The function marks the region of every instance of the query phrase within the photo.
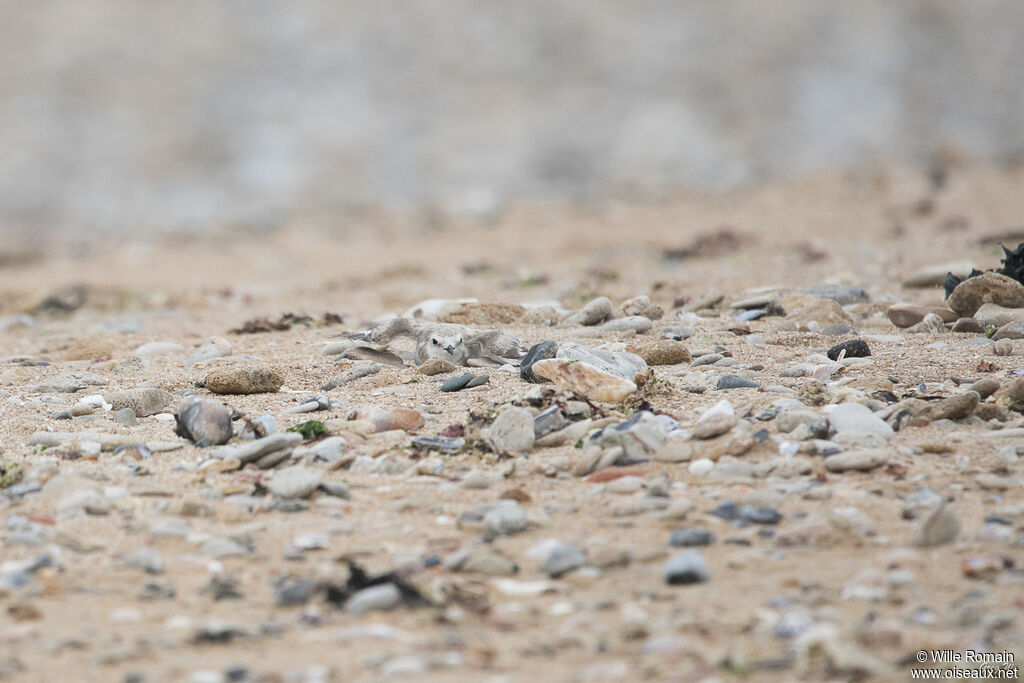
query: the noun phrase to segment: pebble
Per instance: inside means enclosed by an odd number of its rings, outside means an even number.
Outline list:
[[[417,368],[417,372],[422,375],[431,376],[453,372],[458,368],[455,364],[442,358],[433,357],[428,359]]]
[[[141,358],[153,358],[172,354],[183,353],[187,351],[185,347],[179,344],[171,342],[163,342],[157,341],[144,344],[136,348],[131,354]]]
[[[116,411],[111,415],[115,422],[124,426],[131,427],[137,423],[136,414],[131,408],[125,408]]]
[[[346,613],[357,616],[377,611],[385,611],[397,607],[401,601],[401,594],[398,588],[392,583],[386,583],[380,585],[372,586],[361,590],[352,595],[345,603],[344,608]]]
[[[560,322],[559,327],[567,327],[579,325],[588,326],[593,326],[606,320],[611,316],[613,307],[611,301],[606,297],[599,297],[592,300],[579,309],[565,316]]]
[[[1024,338],[1024,322],[1018,321],[1014,321],[1006,324],[998,328],[992,338],[995,341],[1020,339]]]
[[[644,344],[630,346],[629,351],[639,356],[650,366],[664,366],[691,362],[691,355],[686,345],[680,341],[665,339]]]
[[[411,431],[421,426],[424,421],[422,416],[417,410],[406,408],[397,408],[381,413],[375,414],[371,419],[376,432],[382,432],[396,430]]]
[[[495,452],[501,455],[515,455],[526,454],[533,448],[535,440],[535,425],[533,415],[525,408],[511,407],[502,411],[491,425],[484,430],[484,436],[491,444]]]
[[[972,317],[977,320],[982,326],[992,325],[998,328],[1014,323],[1018,323],[1018,327],[1024,324],[1024,308],[1006,308],[993,303],[985,303],[976,311]]]
[[[319,388],[323,391],[330,391],[362,378],[379,373],[382,367],[379,363],[370,362],[353,368],[347,372],[332,379]]]
[[[270,455],[277,453],[283,454],[285,458],[291,454],[292,450],[304,440],[300,434],[292,432],[284,432],[265,437],[237,447],[229,447],[223,446],[212,451],[211,456],[225,460],[236,459],[243,465],[250,462],[257,462]]]
[[[960,530],[960,523],[951,507],[944,502],[922,520],[915,530],[913,537],[913,544],[918,547],[932,547],[949,543],[955,540]]]
[[[993,303],[1008,309],[1024,308],[1024,285],[1009,277],[995,272],[986,272],[981,275],[966,279],[957,285],[947,300],[947,305],[961,317],[973,317],[984,303]]]
[[[665,564],[662,573],[664,581],[670,585],[682,585],[698,583],[706,581],[710,578],[704,559],[698,552],[690,550],[678,553],[672,556]]]
[[[162,574],[165,569],[165,564],[162,556],[160,552],[153,548],[145,547],[131,553],[124,558],[124,566],[141,570],[151,574]]]
[[[306,604],[311,598],[316,587],[316,583],[314,581],[304,578],[289,577],[279,582],[275,589],[274,596],[275,605],[280,607],[297,606]]]
[[[226,444],[232,436],[231,412],[220,402],[210,399],[192,396],[182,400],[177,408],[175,434],[203,446]]]
[[[826,457],[824,463],[827,470],[833,472],[841,472],[854,470],[859,471],[865,471],[873,469],[887,463],[890,457],[889,451],[882,449],[855,449]]]
[[[838,434],[851,434],[855,436],[868,435],[887,441],[892,438],[894,433],[891,427],[883,420],[872,412],[867,406],[856,403],[846,403],[836,406],[828,415],[828,420],[833,430]]]
[[[693,527],[689,527],[673,530],[670,535],[669,545],[679,547],[694,547],[711,545],[714,541],[714,536],[709,530]]]
[[[584,565],[586,560],[583,551],[577,547],[566,543],[558,542],[551,547],[541,568],[550,578],[556,579]]]
[[[520,374],[521,378],[528,382],[535,383],[550,381],[545,378],[536,376],[533,371],[534,366],[537,361],[554,358],[559,347],[555,341],[547,340],[530,347],[522,360],[520,366]]]
[[[489,536],[495,537],[512,535],[526,530],[529,525],[527,514],[519,505],[512,502],[502,502],[486,513],[483,520],[485,530]]]
[[[941,317],[933,313],[928,313],[921,322],[907,328],[907,333],[918,334],[942,334],[946,332],[945,323]]]
[[[324,475],[322,470],[307,467],[299,465],[286,468],[275,472],[266,485],[268,490],[273,494],[281,498],[305,498],[311,495],[322,483]]]
[[[564,390],[573,392],[593,401],[615,403],[623,400],[637,390],[637,385],[619,376],[607,373],[589,363],[578,361],[570,361],[562,359],[547,359],[536,362],[533,366],[534,375],[550,380]]]
[[[431,450],[435,450],[449,454],[457,454],[461,451],[465,444],[465,439],[461,438],[445,437],[421,437],[412,438],[412,445]]]
[[[213,393],[242,395],[264,393],[276,393],[284,385],[284,376],[276,369],[269,367],[241,367],[215,370],[209,373],[204,380],[205,388]]]
[[[985,325],[974,318],[959,318],[951,328],[951,332],[962,334],[985,334]]]
[[[717,389],[722,390],[726,390],[744,388],[757,388],[761,387],[758,383],[740,376],[732,374],[726,374],[719,377],[717,384]]]
[[[599,331],[603,333],[612,332],[633,332],[637,334],[642,334],[651,330],[653,326],[652,322],[649,318],[642,316],[628,316],[607,321],[599,327]]]
[[[463,373],[444,382],[441,386],[441,392],[457,392],[467,387],[467,386],[474,377],[472,373]]]
[[[735,415],[732,406],[728,401],[723,399],[714,406],[703,413],[692,430],[692,437],[698,439],[710,439],[721,435],[729,431],[739,423]]]
[[[138,388],[108,393],[103,396],[106,403],[110,404],[113,411],[128,409],[132,410],[136,417],[147,417],[163,411],[173,401],[174,396],[169,392],[154,388]]]
[[[960,420],[972,415],[979,402],[980,398],[978,394],[972,391],[967,391],[931,404],[926,412],[927,418],[933,421],[943,419]]]
[[[846,358],[856,358],[867,357],[872,355],[867,343],[860,339],[854,339],[836,345],[829,349],[826,355],[830,360],[837,361],[841,354]]]

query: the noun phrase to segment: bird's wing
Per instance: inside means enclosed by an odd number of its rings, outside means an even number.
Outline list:
[[[475,357],[513,359],[519,359],[522,346],[519,340],[510,334],[499,330],[491,330],[482,332],[474,333],[464,340],[471,358]]]

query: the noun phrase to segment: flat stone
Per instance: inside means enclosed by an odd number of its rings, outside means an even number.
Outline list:
[[[717,383],[717,388],[721,390],[737,389],[742,388],[757,388],[761,386],[758,383],[738,375],[730,374],[720,376]]]
[[[980,321],[974,318],[958,318],[951,329],[951,332],[962,334],[985,334],[985,325]]]
[[[941,334],[947,332],[943,318],[938,315],[933,313],[928,313],[921,322],[906,328],[908,333],[919,334]]]
[[[1013,323],[1018,323],[1024,327],[1024,308],[1008,308],[992,303],[985,303],[973,314],[973,318],[977,320],[983,325],[992,325],[998,328]]]
[[[401,592],[392,582],[361,589],[350,597],[345,603],[344,610],[349,614],[357,616],[377,611],[384,611],[392,609],[399,605],[401,601]]]
[[[461,438],[445,437],[428,437],[422,436],[412,438],[412,445],[429,450],[435,450],[449,454],[458,454],[465,445],[465,439]]]
[[[638,373],[644,373],[648,367],[645,361],[638,355],[628,352],[587,347],[575,342],[566,342],[559,346],[555,358],[564,360],[585,362],[608,374],[616,375],[626,380],[633,381]]]
[[[1024,308],[1024,285],[1009,277],[995,272],[986,272],[981,275],[964,280],[956,287],[947,299],[947,304],[961,317],[973,317],[984,303],[993,303],[1004,308]]]
[[[669,545],[679,547],[695,547],[711,545],[714,541],[714,536],[709,530],[693,527],[684,528],[673,530],[670,535]]]
[[[244,367],[240,368],[224,368],[210,372],[204,380],[205,388],[213,393],[242,395],[264,393],[274,393],[280,390],[284,383],[284,377],[278,370],[268,367]]]
[[[631,331],[637,334],[642,334],[648,332],[652,327],[652,322],[649,318],[642,316],[628,316],[611,320],[601,325],[599,329],[603,332],[610,332]]]
[[[237,459],[242,464],[256,461],[271,453],[282,452],[288,455],[294,447],[300,444],[303,439],[300,434],[292,432],[283,432],[266,437],[238,447],[223,447],[211,449],[210,456],[221,459]]]
[[[137,417],[147,417],[163,411],[173,401],[174,397],[171,393],[155,388],[138,388],[122,391],[112,392],[104,395],[104,400],[112,406],[112,410],[116,411],[127,408],[132,410]]]
[[[323,482],[324,474],[322,470],[299,465],[276,471],[267,483],[267,489],[273,494],[281,498],[305,498],[311,495]]]
[[[112,416],[114,421],[124,426],[131,427],[135,425],[137,421],[135,412],[129,408],[124,408],[118,411],[114,411]]]
[[[578,325],[590,326],[595,325],[607,319],[611,316],[613,308],[611,301],[606,297],[599,297],[592,300],[576,311],[569,314],[563,318],[559,325],[561,327],[566,327]]]
[[[502,411],[491,425],[484,430],[484,435],[498,454],[503,455],[511,455],[526,454],[533,448],[535,440],[535,428],[533,415],[526,408],[512,407]]]
[[[853,470],[860,471],[871,470],[888,462],[890,455],[889,451],[882,449],[855,449],[826,457],[824,464],[827,470],[833,472],[841,472]]]
[[[709,573],[702,557],[697,551],[683,551],[672,556],[666,563],[663,569],[663,580],[670,585],[683,585],[703,582],[709,580]]]
[[[1024,338],[1024,321],[1014,321],[1006,324],[998,328],[992,338],[993,341],[1021,339]]]
[[[441,387],[441,391],[447,393],[456,392],[461,390],[466,387],[473,378],[472,373],[463,373],[444,382]]]
[[[548,359],[536,362],[533,367],[534,374],[552,381],[561,388],[575,393],[594,401],[615,403],[624,399],[637,390],[636,384],[619,376],[607,373],[589,363],[559,359]]]
[[[921,322],[929,313],[938,315],[946,322],[954,322],[957,318],[956,313],[945,306],[937,307],[920,306],[911,304],[896,304],[889,307],[886,312],[888,319],[896,326],[902,328],[910,327]]]
[[[700,439],[710,439],[721,435],[729,431],[739,423],[735,415],[731,404],[726,400],[721,400],[713,407],[702,414],[695,425],[691,433],[693,438]]]
[[[666,339],[644,344],[630,346],[628,350],[642,358],[650,366],[660,366],[673,365],[691,362],[691,355],[686,345],[680,341]]]
[[[377,363],[370,362],[360,366],[353,368],[347,372],[335,377],[320,387],[322,391],[329,391],[357,380],[380,372],[382,366]]]

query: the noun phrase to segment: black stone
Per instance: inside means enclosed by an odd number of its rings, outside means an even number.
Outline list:
[[[867,357],[872,355],[869,347],[862,339],[852,339],[834,346],[827,351],[827,355],[829,359],[834,361],[838,360],[841,353],[845,352],[845,358]]]
[[[712,514],[724,520],[731,521],[739,519],[740,515],[739,505],[732,501],[726,501],[716,507]]]
[[[743,505],[739,510],[739,515],[743,520],[755,524],[768,524],[766,525],[776,524],[781,521],[782,515],[777,511],[771,508],[757,507],[750,505]]]
[[[523,358],[520,365],[520,375],[525,381],[533,383],[541,383],[549,381],[544,378],[536,376],[532,370],[534,364],[538,361],[555,357],[558,347],[557,343],[551,340],[547,340],[531,347]]]
[[[463,374],[452,378],[444,382],[441,387],[441,392],[456,392],[466,387],[474,377],[471,373],[465,373]]]

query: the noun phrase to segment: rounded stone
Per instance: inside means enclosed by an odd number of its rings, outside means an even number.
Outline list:
[[[1024,308],[1024,285],[1009,277],[995,272],[987,272],[980,275],[969,278],[958,284],[948,298],[946,303],[961,317],[972,317],[984,303],[993,303],[1004,308]]]
[[[176,424],[175,433],[198,444],[209,445],[221,445],[227,443],[232,436],[232,424],[230,411],[222,404],[215,400],[193,396],[185,398],[179,405],[176,416]]]
[[[628,349],[642,358],[650,366],[657,366],[674,365],[691,362],[691,355],[686,345],[682,342],[666,339],[646,344],[632,346]]]
[[[531,413],[524,408],[512,407],[503,411],[485,431],[485,436],[499,455],[512,455],[528,453],[534,446],[535,436],[534,419]]]
[[[205,388],[215,394],[243,394],[274,393],[280,390],[284,383],[284,377],[279,371],[273,368],[260,366],[261,367],[227,368],[216,370],[208,374],[205,379]]]
[[[276,472],[267,483],[267,489],[273,494],[281,498],[305,498],[312,494],[323,482],[324,474],[322,470],[301,466],[293,466]]]
[[[709,573],[703,558],[697,551],[685,551],[673,555],[666,563],[663,569],[663,578],[668,585],[684,585],[703,582],[709,580]]]

